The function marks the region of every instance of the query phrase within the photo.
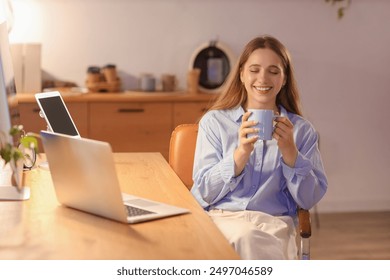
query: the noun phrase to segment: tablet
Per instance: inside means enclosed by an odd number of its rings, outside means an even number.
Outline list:
[[[80,137],[79,133],[63,100],[61,95],[58,91],[46,92],[34,94],[41,111],[40,114],[46,121],[49,131],[57,133],[65,134],[71,136]]]

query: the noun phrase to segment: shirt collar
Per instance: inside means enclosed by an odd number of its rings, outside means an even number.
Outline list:
[[[238,123],[241,123],[242,116],[245,112],[245,110],[241,107],[243,106],[239,106],[231,110],[231,114],[234,121]]]
[[[280,112],[280,116],[288,117],[288,113],[286,109],[281,105],[279,105]]]

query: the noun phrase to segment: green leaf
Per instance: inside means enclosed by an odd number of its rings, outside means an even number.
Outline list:
[[[22,152],[17,148],[13,147],[12,150],[11,154],[11,158],[16,162],[19,160],[24,159],[24,156]]]
[[[1,157],[5,162],[6,163],[10,162],[11,158],[11,148],[9,144],[8,144],[0,150],[0,155]]]
[[[34,149],[36,153],[37,151],[38,153],[38,143],[37,139],[33,136],[30,136],[28,135],[21,138],[20,143],[26,148]]]
[[[19,134],[23,131],[23,126],[15,126],[17,125],[13,126],[10,130],[9,133],[11,136],[15,136]]]

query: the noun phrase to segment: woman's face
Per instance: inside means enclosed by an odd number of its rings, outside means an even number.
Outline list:
[[[276,102],[276,97],[286,80],[282,62],[280,58],[273,50],[266,48],[261,48],[256,50],[251,54],[241,70],[240,75],[241,82],[243,82],[248,95],[247,108],[256,109],[270,109],[274,110],[277,109]]]

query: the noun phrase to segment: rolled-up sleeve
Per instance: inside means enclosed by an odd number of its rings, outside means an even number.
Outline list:
[[[234,171],[235,165],[233,157],[234,150],[222,150],[222,142],[229,138],[227,137],[221,138],[221,128],[217,122],[213,122],[212,118],[206,116],[199,124],[197,143],[194,160],[193,178],[194,184],[191,191],[204,208],[219,201],[229,192],[233,191],[237,186],[244,174],[240,174],[238,177],[234,177]]]
[[[314,129],[310,126],[300,130],[306,133],[296,136],[296,141],[299,152],[294,167],[292,168],[282,162],[282,166],[283,174],[286,180],[288,189],[296,203],[301,207],[305,209],[309,209],[319,202],[326,192],[327,188],[327,180],[322,163],[321,156],[318,147],[318,136]]]

